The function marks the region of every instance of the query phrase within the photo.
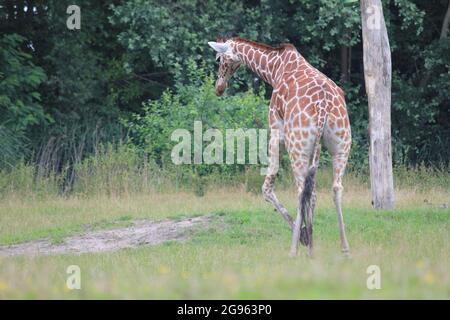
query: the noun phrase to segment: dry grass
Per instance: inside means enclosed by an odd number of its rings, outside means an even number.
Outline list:
[[[25,199],[11,196],[0,201],[0,243],[9,243],[45,237],[61,240],[68,234],[81,231],[88,225],[98,228],[110,228],[113,221],[129,221],[136,218],[159,218],[214,214],[216,218],[210,227],[197,231],[186,244],[175,243],[110,253],[43,257],[20,257],[0,259],[0,298],[280,298],[450,298],[448,227],[450,211],[439,206],[450,202],[449,192],[441,189],[426,192],[412,189],[396,190],[396,210],[392,212],[376,212],[371,209],[369,192],[364,186],[347,183],[344,199],[344,211],[353,258],[348,261],[342,258],[339,252],[337,225],[330,192],[324,189],[319,189],[315,231],[317,258],[311,261],[303,253],[296,259],[289,259],[287,255],[290,239],[289,232],[281,219],[260,196],[245,192],[244,187],[208,189],[204,198],[187,192],[159,193],[121,197],[48,197],[41,199]],[[82,290],[69,291],[65,285],[67,265],[78,264],[82,271]],[[374,263],[382,269],[382,290],[368,290],[366,286],[366,268]],[[294,188],[278,191],[279,197],[291,213],[295,212],[296,196]]]
[[[200,215],[217,212],[246,210],[251,211],[266,211],[270,208],[267,203],[263,201],[261,195],[245,192],[245,187],[243,186],[208,189],[204,197],[198,197],[191,192],[184,191],[160,193],[156,192],[116,197],[101,195],[89,197],[58,197],[58,196],[39,198],[33,197],[29,199],[12,195],[0,200],[0,243],[7,244],[49,236],[58,239],[62,236],[81,230],[87,226],[94,226],[103,227],[109,223],[119,220],[128,220],[138,218],[160,219],[170,217]],[[421,208],[426,209],[449,205],[450,201],[450,190],[436,189],[430,192],[426,192],[415,189],[396,189],[396,209]],[[345,182],[344,203],[345,207],[371,210],[370,191],[363,185],[350,181]],[[293,216],[296,211],[297,199],[296,191],[293,187],[276,191],[280,200],[288,209]],[[322,186],[330,181],[324,181],[318,191],[318,211],[322,208],[333,208],[331,191]]]

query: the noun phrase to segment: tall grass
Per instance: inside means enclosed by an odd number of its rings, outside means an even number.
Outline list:
[[[410,188],[422,191],[425,190],[432,190],[437,188],[446,190],[450,190],[450,163],[446,166],[443,165],[439,167],[428,167],[422,164],[422,165],[416,167],[398,166],[394,168],[395,183],[397,188]]]
[[[63,170],[59,172],[50,171],[43,174],[36,165],[21,161],[16,166],[0,170],[0,197],[14,196],[22,198],[67,196],[72,195],[87,197],[102,195],[115,197],[169,191],[190,191],[200,196],[204,195],[211,186],[244,186],[246,191],[259,194],[264,177],[259,174],[259,166],[245,166],[240,173],[229,175],[213,172],[206,175],[200,175],[189,167],[177,166],[173,165],[162,168],[150,160],[148,156],[131,144],[104,144],[99,146],[94,154],[79,162],[74,168],[74,182],[67,186],[67,174]],[[437,168],[430,168],[423,166],[412,168],[397,165],[394,169],[396,187],[400,189],[429,190],[437,189],[448,190],[450,183],[449,167]],[[345,177],[344,185],[348,188],[369,188],[369,177],[365,172],[354,170],[349,170]],[[279,175],[276,185],[278,189],[291,188],[294,184],[290,167],[280,168]],[[328,189],[332,186],[332,170],[324,165],[319,172],[317,179],[317,185],[319,189],[323,188]]]
[[[44,175],[39,174],[38,166],[27,164],[23,161],[19,161],[14,167],[0,170],[0,198],[2,197],[13,196],[21,198],[31,198],[53,196],[59,195],[60,186],[64,175],[62,172],[58,173],[54,172]]]
[[[76,177],[73,189],[75,193],[87,195],[102,193],[113,196],[141,192],[149,189],[149,172],[147,163],[142,161],[142,158],[132,146],[126,145],[120,145],[116,148],[111,144],[102,145],[96,154],[87,158],[75,167]]]

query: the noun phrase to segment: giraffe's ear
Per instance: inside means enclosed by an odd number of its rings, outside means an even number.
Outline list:
[[[212,42],[208,42],[208,45],[212,48],[217,52],[220,53],[224,53],[228,51],[230,47],[229,44],[225,43],[214,42],[210,41]]]

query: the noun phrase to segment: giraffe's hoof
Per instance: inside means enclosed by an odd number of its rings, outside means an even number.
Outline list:
[[[297,256],[297,251],[295,250],[291,250],[289,253],[289,258],[296,258]]]
[[[349,249],[344,249],[343,248],[342,253],[344,257],[350,259],[351,257],[351,255]]]

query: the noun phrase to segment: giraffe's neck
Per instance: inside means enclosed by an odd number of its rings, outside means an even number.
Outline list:
[[[281,77],[285,70],[286,62],[295,62],[296,66],[305,62],[301,55],[294,49],[292,53],[288,53],[284,50],[267,48],[250,43],[242,43],[237,41],[233,43],[234,51],[238,56],[242,63],[249,67],[256,74],[273,87],[280,81]]]

